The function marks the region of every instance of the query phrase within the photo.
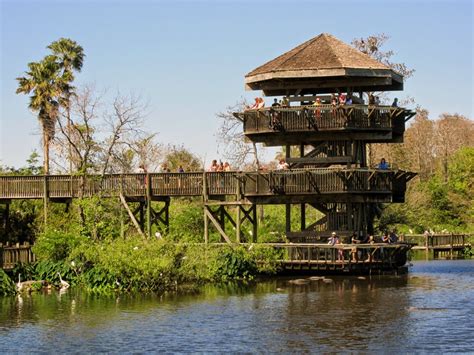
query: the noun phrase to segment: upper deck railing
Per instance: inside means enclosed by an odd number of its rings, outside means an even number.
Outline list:
[[[90,197],[95,195],[108,196],[116,196],[120,194],[131,197],[156,196],[240,195],[243,197],[277,195],[285,194],[290,195],[350,193],[377,193],[388,194],[404,193],[405,185],[398,182],[404,179],[404,172],[387,170],[319,168],[261,172],[201,172],[179,173],[123,174],[113,174],[102,176],[95,175],[85,176],[63,175],[37,176],[0,176],[0,199],[17,199],[42,198],[46,196],[50,198],[69,198]]]
[[[248,110],[238,114],[244,121],[244,133],[249,134],[279,132],[297,132],[343,130],[370,130],[393,131],[397,133],[403,133],[405,121],[414,115],[412,112],[403,108],[384,106],[362,105],[342,105],[336,106],[324,104],[319,106],[310,105],[306,106],[276,107]]]

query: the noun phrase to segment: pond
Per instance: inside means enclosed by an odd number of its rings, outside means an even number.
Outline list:
[[[294,284],[291,278],[279,278],[249,283],[205,286],[198,291],[160,296],[145,294],[102,296],[71,289],[64,293],[55,292],[0,298],[0,349],[7,352],[144,352],[148,351],[193,352],[227,351],[238,352],[320,352],[347,351],[378,352],[468,352],[474,350],[474,260],[455,260],[451,261],[414,261],[408,275],[360,277],[331,276],[332,281],[309,281],[304,284]]]

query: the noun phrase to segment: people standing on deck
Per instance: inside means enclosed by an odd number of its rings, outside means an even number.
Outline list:
[[[227,172],[231,171],[231,168],[229,163],[227,162],[225,162],[223,166],[223,171]]]
[[[382,158],[380,162],[377,166],[378,169],[383,170],[388,170],[390,167],[388,162],[386,162],[385,158]]]
[[[389,235],[390,243],[397,243],[398,241],[398,237],[395,230],[392,230]]]
[[[369,94],[369,98],[368,103],[370,105],[375,105],[375,98],[373,94],[371,94],[373,93]]]
[[[221,160],[219,164],[218,163],[217,171],[219,172],[223,172],[224,170],[224,164]]]
[[[394,98],[394,102],[393,100],[391,107],[395,107],[394,108],[398,107],[398,98]]]
[[[171,171],[168,166],[167,163],[163,163],[161,166],[160,171],[162,173],[170,173]]]
[[[318,121],[321,117],[321,110],[320,105],[321,107],[321,101],[319,97],[317,98],[316,99],[314,103],[315,108],[316,107],[314,112],[315,116],[315,117]]]
[[[275,111],[275,109],[280,107],[281,106],[277,99],[275,98],[270,111],[271,115],[271,119],[270,126],[271,129],[278,129],[279,125],[280,125],[279,116],[279,112],[277,111]]]
[[[278,164],[276,170],[288,170],[289,168],[289,164],[284,160],[286,159],[280,159]]]
[[[348,95],[346,99],[346,100],[345,104],[348,105],[352,105],[353,101],[352,100],[352,96]]]
[[[339,105],[345,105],[346,103],[346,95],[341,93],[340,95],[339,93]]]
[[[340,239],[336,232],[332,232],[331,235],[331,236],[328,240],[328,245],[335,246],[333,245],[340,244]]]
[[[338,102],[334,93],[333,95],[332,93],[331,98],[331,112],[334,119],[336,116],[336,110],[337,102]]]
[[[257,109],[261,109],[265,107],[265,103],[264,99],[260,97],[257,105]]]
[[[217,164],[217,160],[213,159],[211,165],[208,170],[210,172],[217,172],[219,167],[218,162]]]
[[[342,243],[339,237],[336,232],[332,232],[331,235],[331,236],[328,240],[328,245],[334,246]],[[342,249],[338,249],[338,257],[337,255],[338,260],[342,260],[343,258],[343,251]]]
[[[260,98],[259,97],[255,97],[254,102],[252,105],[246,107],[247,110],[250,110],[257,109],[258,105],[260,101]]]
[[[179,165],[177,172],[180,173],[184,173],[185,171],[182,165]]]
[[[140,164],[136,171],[136,173],[141,174],[145,174],[147,173],[147,169],[146,169],[144,164]],[[142,186],[142,187],[146,185],[146,176],[142,178],[140,178],[140,183]]]
[[[287,96],[284,96],[282,100],[281,106],[284,107],[289,107],[289,100]]]
[[[140,173],[141,174],[146,173],[146,170],[144,164],[140,164],[137,169],[136,172],[136,173]]]
[[[362,251],[360,250],[355,246],[351,249],[352,262],[353,261],[355,261],[356,262],[361,259],[362,255]],[[355,232],[354,231],[351,237],[351,243],[354,244],[358,244],[362,243],[362,237]]]
[[[379,96],[375,96],[375,99],[374,104],[377,106],[381,105],[380,104],[380,100]]]

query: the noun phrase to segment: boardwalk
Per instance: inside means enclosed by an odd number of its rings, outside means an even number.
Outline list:
[[[335,246],[319,243],[260,243],[260,247],[272,248],[280,251],[280,259],[276,261],[278,267],[288,272],[300,272],[319,271],[333,273],[358,272],[363,273],[367,272],[388,270],[405,265],[406,259],[406,253],[410,246],[406,244],[353,244],[342,244]],[[29,244],[0,245],[0,267],[6,270],[11,270],[19,263],[26,264],[34,262],[36,259]],[[224,247],[226,244],[214,244],[215,247]]]
[[[413,247],[413,250],[418,250],[425,251],[426,255],[432,252],[434,258],[444,257],[447,258],[452,258],[462,256],[466,248],[470,250],[471,246],[469,242],[469,234],[456,234],[452,233],[450,234],[434,234],[426,236],[421,234],[405,236],[403,239],[404,241],[418,244]]]
[[[67,175],[35,176],[0,176],[0,200],[23,199],[41,199],[45,197],[52,199],[67,199],[100,195],[106,197],[122,195],[129,197],[160,196],[205,196],[224,195],[233,196],[240,195],[249,199],[261,197],[260,203],[272,203],[270,197],[275,196],[290,200],[292,196],[314,196],[334,194],[356,194],[373,195],[376,200],[389,201],[392,194],[404,194],[408,173],[401,171],[388,171],[368,169],[345,169],[330,168],[326,169],[299,169],[287,171],[253,172],[216,172],[166,173],[140,174],[116,174],[86,177]]]

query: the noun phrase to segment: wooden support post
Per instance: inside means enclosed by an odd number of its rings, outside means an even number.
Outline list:
[[[351,203],[347,203],[346,206],[347,223],[347,228],[350,232],[351,231],[356,228],[354,228],[353,220],[355,220],[355,214],[361,211],[354,211],[353,208],[353,204]],[[359,226],[355,227],[358,228]]]
[[[44,226],[46,230],[47,225],[48,215],[48,204],[49,200],[48,195],[49,197],[49,192],[48,175],[44,175],[43,186],[43,197],[44,217]]]
[[[306,229],[306,204],[304,203],[301,204],[301,209],[300,213],[301,223],[300,230],[303,231]]]
[[[209,224],[208,226],[209,221],[207,215],[207,211],[208,207],[206,204],[208,200],[207,195],[207,185],[206,174],[207,173],[203,172],[202,179],[202,186],[203,190],[202,193],[204,206],[203,210],[204,226],[204,236],[205,244],[209,244]]]
[[[129,215],[132,221],[140,235],[144,238],[146,238],[146,237],[141,228],[140,227],[140,226],[134,215],[130,209],[123,195],[124,194],[120,194],[120,199],[122,203]]]
[[[120,212],[119,210],[120,216],[120,236],[123,240],[124,239],[125,233],[125,226],[124,222],[123,209],[124,209],[122,204],[120,204]],[[121,197],[123,194],[123,173],[120,177],[120,180],[119,193]]]
[[[147,173],[145,177],[146,193],[146,216],[147,232],[148,238],[150,238],[152,233],[152,207],[151,203],[152,195],[151,182],[151,178],[149,173]]]
[[[291,204],[287,204],[285,205],[286,209],[286,233],[291,232]]]
[[[219,221],[217,221],[213,215],[209,210],[208,208],[205,208],[205,212],[210,221],[211,221],[225,241],[230,245],[232,245],[232,243],[230,239],[226,234],[225,232],[221,227]]]
[[[139,201],[139,211],[138,209],[139,215],[139,221],[141,229],[142,230],[144,230],[145,222],[145,202],[141,201],[140,203]]]
[[[451,233],[450,236],[450,259],[453,259],[453,233]]]
[[[6,234],[8,235],[9,227],[10,202],[9,201],[5,203],[5,207],[3,213],[3,219],[2,223]]]
[[[252,239],[255,244],[257,241],[257,235],[258,231],[257,226],[258,221],[257,220],[257,205],[252,205],[252,211],[253,219],[252,223],[253,227],[253,232]]]
[[[242,206],[239,204],[238,206],[237,204],[236,215],[236,227],[235,225],[236,231],[236,242],[239,243],[241,242],[241,210]],[[242,197],[240,188],[240,184],[237,184],[236,193],[237,202],[242,203]]]
[[[425,257],[427,261],[429,258],[429,237],[430,239],[429,235],[425,235]]]
[[[224,232],[226,231],[225,220],[225,206],[221,205],[220,207],[219,205],[219,211],[218,209],[219,217],[219,222],[221,227]]]

